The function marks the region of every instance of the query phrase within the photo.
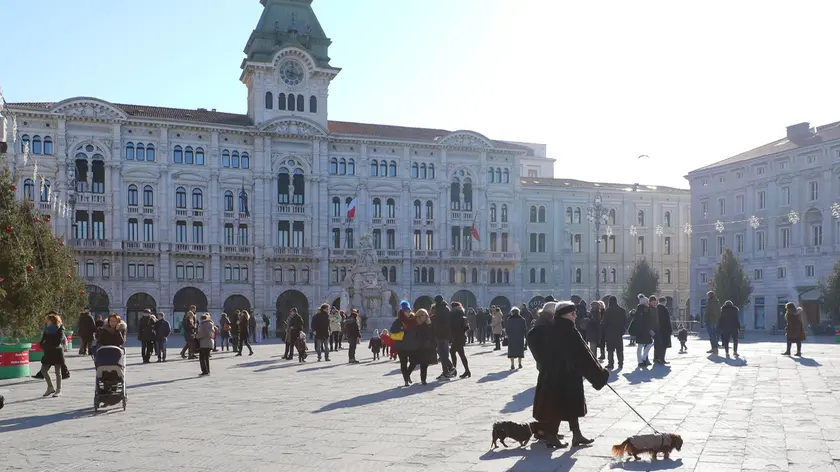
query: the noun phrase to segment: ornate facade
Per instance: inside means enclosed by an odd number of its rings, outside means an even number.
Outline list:
[[[629,267],[640,257],[650,258],[663,274],[662,293],[680,307],[687,296],[688,242],[679,229],[688,219],[688,192],[668,188],[591,183],[553,178],[554,159],[547,158],[544,145],[493,140],[475,132],[376,125],[328,120],[328,87],[340,71],[329,64],[328,43],[308,0],[262,0],[265,10],[247,44],[241,79],[248,89],[247,114],[115,104],[94,98],[77,97],[56,103],[12,103],[5,114],[17,124],[17,135],[11,136],[9,122],[5,128],[11,162],[20,180],[20,197],[36,201],[78,252],[79,271],[88,281],[93,310],[127,313],[130,326],[141,309],[152,306],[178,319],[189,303],[215,313],[236,308],[251,308],[255,313],[286,314],[291,306],[310,313],[322,302],[338,303],[356,264],[361,237],[369,236],[381,274],[380,282],[391,291],[390,303],[406,298],[421,306],[437,294],[472,305],[518,304],[543,295],[593,297],[596,276],[602,278],[601,294],[619,294]],[[596,235],[585,214],[596,192],[600,192],[609,211],[602,226],[601,271],[595,269]],[[60,218],[64,202],[71,208]],[[638,234],[628,235],[632,224]]]

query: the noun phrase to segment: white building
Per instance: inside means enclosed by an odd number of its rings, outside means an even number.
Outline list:
[[[689,173],[693,228],[691,270],[691,301],[705,298],[717,261],[724,248],[731,248],[740,259],[754,287],[750,302],[743,311],[743,322],[747,329],[770,330],[775,326],[784,327],[784,304],[790,301],[803,305],[810,324],[817,324],[823,316],[816,283],[831,273],[840,243],[840,224],[832,214],[832,206],[840,194],[840,122],[812,128],[807,122],[787,127],[786,137]],[[700,311],[704,310],[705,302],[701,302]],[[723,223],[716,229],[716,221]]]
[[[553,178],[554,160],[547,157],[546,145],[494,140],[473,132],[328,121],[328,88],[340,71],[331,65],[326,51],[330,44],[307,0],[262,0],[265,10],[248,42],[240,79],[247,88],[247,114],[119,104],[82,96],[55,103],[10,103],[6,117],[15,119],[19,130],[7,157],[20,174],[20,197],[39,200],[43,212],[56,215],[56,202],[73,199],[73,211],[70,218],[52,218],[56,227],[78,251],[79,272],[87,279],[93,311],[127,313],[131,328],[139,311],[150,306],[176,316],[190,304],[214,313],[235,308],[249,308],[258,313],[286,314],[293,305],[306,314],[325,301],[332,303],[341,295],[341,282],[355,260],[359,237],[371,234],[394,303],[403,298],[422,305],[438,294],[476,306],[519,304],[543,295],[592,297],[598,272],[595,266],[595,233],[585,214],[596,193],[601,192],[612,236],[606,236],[601,263],[602,295],[619,294],[628,270],[638,257],[649,257],[662,272],[662,293],[681,308],[687,296],[688,242],[679,228],[688,220],[688,192],[669,188],[591,183]],[[38,197],[40,183],[32,180],[34,160],[23,160],[26,145],[50,189]],[[358,202],[354,219],[346,218],[352,200]],[[638,236],[629,236],[630,225],[638,226]],[[471,238],[473,224],[481,241]],[[8,122],[3,135],[10,141]]]

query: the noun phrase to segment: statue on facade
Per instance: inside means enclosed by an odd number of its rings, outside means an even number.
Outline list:
[[[355,264],[351,267],[344,282],[344,292],[348,294],[349,302],[344,309],[358,308],[360,313],[368,317],[368,325],[375,329],[389,328],[393,316],[389,301],[391,292],[386,279],[383,275],[379,266],[371,235],[367,234],[360,238],[357,248],[357,256]],[[342,307],[346,306],[342,300]]]

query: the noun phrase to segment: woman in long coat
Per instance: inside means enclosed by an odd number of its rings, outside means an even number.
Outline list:
[[[521,314],[519,308],[513,306],[506,322],[506,330],[508,343],[507,350],[507,356],[510,360],[510,370],[515,369],[514,363],[514,359],[518,359],[518,367],[522,369],[522,358],[524,357],[525,345],[525,339],[527,332],[527,324],[524,318]]]
[[[491,317],[491,328],[493,337],[495,344],[494,350],[501,350],[501,339],[503,332],[503,316],[501,310],[498,308],[494,308]]]
[[[586,415],[587,409],[584,393],[583,379],[585,378],[599,391],[607,382],[610,374],[594,358],[575,326],[576,308],[572,302],[560,302],[555,312],[555,319],[542,349],[547,355],[541,365],[533,405],[533,416],[539,424],[538,429],[546,439],[546,445],[550,448],[566,447],[557,436],[559,424],[564,421],[568,422],[573,433],[572,446],[589,445],[594,441],[582,436],[578,419]]]
[[[47,389],[44,397],[51,396],[56,397],[61,396],[62,378],[61,367],[65,365],[64,351],[61,344],[65,331],[60,317],[54,312],[50,312],[46,317],[45,322],[45,327],[40,341],[40,345],[43,352],[41,372],[47,384]],[[56,378],[55,389],[50,377],[50,369],[54,367]]]
[[[801,356],[801,344],[806,338],[804,326],[802,318],[802,308],[796,308],[794,304],[789,302],[786,305],[785,319],[787,324],[786,330],[787,344],[787,348],[783,355],[791,355],[791,345],[796,343],[797,351],[794,356]]]
[[[634,337],[637,344],[637,358],[639,367],[642,368],[650,365],[649,358],[649,352],[653,346],[654,326],[651,313],[651,309],[648,305],[648,298],[641,298],[635,312],[628,332]]]

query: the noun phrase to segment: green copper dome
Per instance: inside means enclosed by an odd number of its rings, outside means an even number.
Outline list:
[[[328,48],[331,42],[324,32],[311,6],[313,0],[260,0],[264,9],[256,28],[252,33],[244,50],[247,57],[244,61],[270,62],[277,51],[289,46],[294,46],[307,50],[315,59],[319,66],[329,66]]]

